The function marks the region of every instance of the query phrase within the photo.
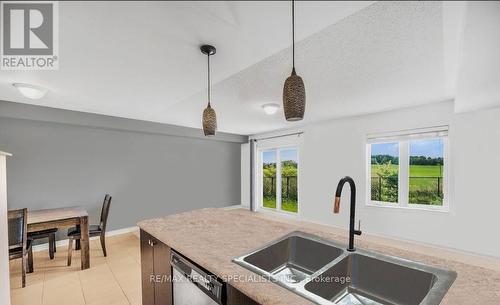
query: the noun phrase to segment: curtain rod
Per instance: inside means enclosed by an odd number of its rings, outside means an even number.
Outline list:
[[[288,136],[297,135],[299,136],[305,132],[302,132],[304,131],[292,133],[281,135],[268,137],[264,138],[252,139],[251,140],[257,141],[262,140],[266,140],[271,139],[284,137]]]
[[[449,125],[436,125],[438,126],[433,126],[420,128],[410,129],[403,129],[395,131],[383,132],[373,133],[367,134],[367,139],[372,139],[392,137],[399,136],[411,135],[424,134],[436,132],[441,132],[450,130],[449,129]]]

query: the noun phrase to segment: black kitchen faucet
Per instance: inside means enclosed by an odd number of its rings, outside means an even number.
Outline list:
[[[340,207],[340,202],[342,190],[345,183],[349,183],[350,187],[351,196],[350,201],[350,215],[349,236],[349,245],[346,251],[355,252],[354,243],[354,235],[361,235],[362,233],[359,227],[357,231],[355,228],[355,213],[356,193],[356,189],[354,181],[351,177],[347,176],[340,180],[337,186],[335,197],[334,209],[334,213],[338,215]]]

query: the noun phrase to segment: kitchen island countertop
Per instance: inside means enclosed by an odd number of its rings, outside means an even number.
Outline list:
[[[252,212],[244,209],[232,209],[210,208],[181,213],[159,218],[140,221],[138,226],[161,241],[227,282],[247,296],[264,305],[297,305],[314,304],[306,299],[274,283],[258,281],[254,273],[232,262],[232,259],[269,243],[293,231],[300,231],[312,234],[344,244],[347,240],[347,231],[333,227]],[[356,239],[356,247],[370,251],[374,251],[456,271],[457,278],[441,303],[447,305],[471,304],[492,305],[500,305],[500,260],[488,258],[488,262],[472,255],[458,254],[454,256],[447,250],[383,238],[364,234]],[[468,262],[480,262],[472,264]]]

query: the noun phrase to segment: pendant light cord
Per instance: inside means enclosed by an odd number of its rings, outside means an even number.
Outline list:
[[[211,88],[210,77],[210,54],[207,54],[208,68],[207,75],[208,73],[208,82],[207,80],[208,86],[208,107],[210,107],[211,91],[210,86]]]
[[[293,68],[293,72],[295,69],[295,19],[294,10],[295,2],[296,1],[292,0],[292,59],[293,65],[292,63]]]

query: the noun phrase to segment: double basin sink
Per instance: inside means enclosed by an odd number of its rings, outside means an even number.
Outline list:
[[[234,262],[318,304],[343,304],[369,305],[383,304],[414,305],[418,304],[435,305],[439,304],[457,276],[454,271],[442,269],[403,259],[378,253],[361,250],[350,252],[346,251],[342,245],[319,237],[301,232],[293,232],[267,245],[248,254],[235,258]]]

